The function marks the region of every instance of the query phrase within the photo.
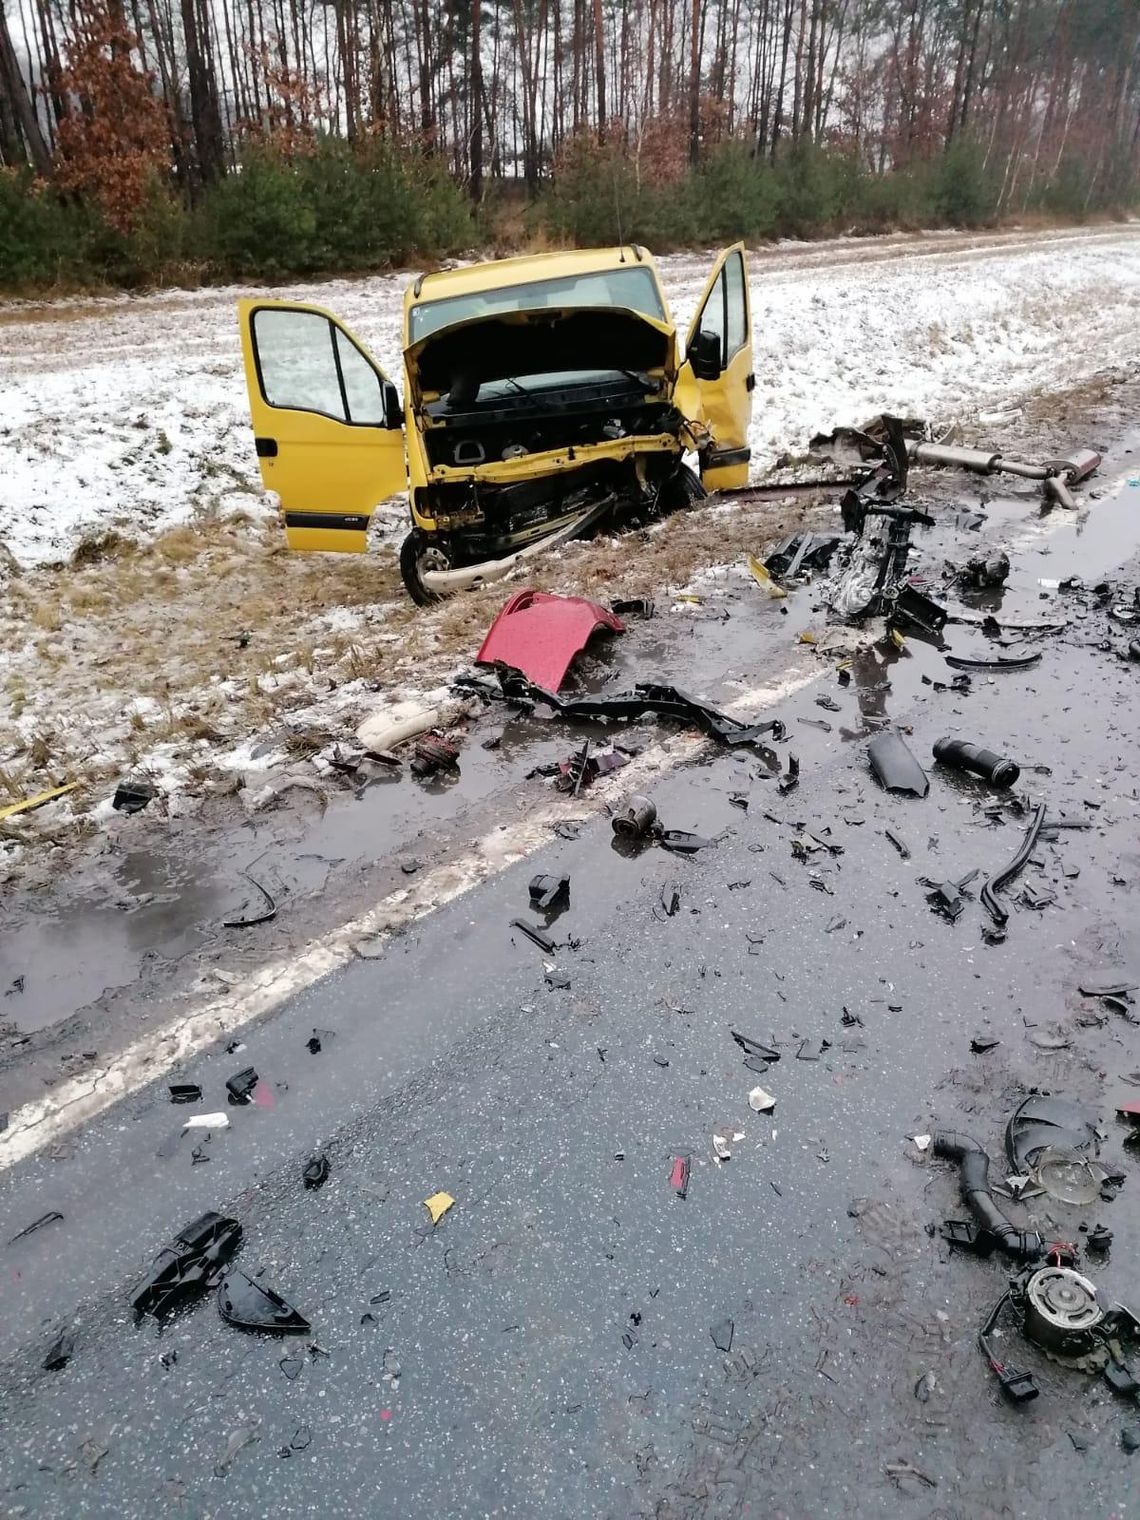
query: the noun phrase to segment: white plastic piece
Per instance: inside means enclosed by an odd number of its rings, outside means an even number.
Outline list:
[[[928,1134],[923,1135],[915,1135],[910,1137],[918,1150],[924,1152],[930,1147],[932,1137]]]
[[[761,1087],[757,1086],[749,1094],[749,1105],[752,1110],[759,1113],[765,1113],[773,1111],[776,1105],[776,1099]]]
[[[205,1129],[209,1130],[229,1128],[230,1121],[229,1116],[224,1112],[217,1112],[192,1116],[184,1122],[183,1129]]]

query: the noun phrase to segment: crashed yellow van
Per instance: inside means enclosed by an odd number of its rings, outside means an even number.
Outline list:
[[[256,299],[238,303],[255,445],[264,485],[279,496],[289,546],[300,550],[364,552],[370,516],[378,503],[407,488],[412,525],[400,553],[402,579],[420,604],[505,575],[514,565],[607,519],[644,518],[700,497],[706,489],[739,487],[747,483],[753,375],[750,299],[744,246],[725,249],[713,266],[682,354],[654,260],[638,245],[506,259],[420,275],[405,293],[403,321],[403,399],[360,341],[334,315],[312,305]],[[700,483],[683,461],[688,451],[699,457]]]

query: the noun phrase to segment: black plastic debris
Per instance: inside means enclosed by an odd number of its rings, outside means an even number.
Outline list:
[[[176,1238],[156,1256],[150,1272],[132,1295],[131,1305],[139,1314],[147,1313],[160,1317],[181,1306],[217,1281],[225,1264],[238,1248],[242,1237],[242,1227],[236,1220],[213,1212],[207,1212],[181,1230]]]
[[[52,1371],[61,1370],[70,1360],[74,1352],[75,1344],[75,1336],[69,1332],[65,1332],[58,1337],[49,1350],[42,1364],[44,1370]]]
[[[665,916],[670,917],[675,916],[679,909],[681,898],[681,889],[679,883],[673,882],[662,887],[660,895],[660,903]]]
[[[671,829],[661,829],[655,836],[658,843],[663,847],[675,853],[690,854],[715,845],[715,840],[685,830]]]
[[[8,1245],[13,1245],[19,1241],[28,1237],[54,1222],[62,1222],[64,1218],[63,1214],[56,1210],[46,1212],[20,1231],[9,1240]]]
[[[767,1063],[772,1063],[781,1060],[779,1051],[735,1030],[730,1030],[731,1036],[734,1041],[747,1057]]]
[[[836,702],[833,698],[826,694],[816,698],[814,704],[829,712],[836,713],[841,711],[840,704]]]
[[[964,910],[966,903],[963,890],[980,874],[976,868],[957,881],[936,882],[924,877],[922,883],[931,889],[927,895],[927,900],[932,908],[950,921],[956,920]]]
[[[238,1269],[228,1274],[219,1286],[218,1297],[219,1312],[225,1320],[239,1328],[278,1334],[307,1334],[311,1329],[310,1323],[282,1297],[273,1290],[262,1286],[242,1270]]]
[[[1044,1244],[1037,1232],[1020,1230],[1008,1220],[994,1200],[989,1183],[989,1157],[979,1144],[968,1136],[954,1132],[935,1132],[932,1137],[932,1155],[957,1162],[960,1167],[960,1187],[962,1198],[975,1217],[976,1225],[948,1220],[942,1235],[950,1244],[987,1256],[997,1245],[1013,1257],[1029,1261],[1037,1260],[1044,1252]]]
[[[875,775],[885,790],[924,798],[929,792],[929,779],[902,736],[891,731],[879,734],[868,745],[868,759]]]
[[[112,805],[114,809],[128,815],[132,815],[145,809],[158,795],[158,790],[151,781],[140,778],[122,780],[117,787],[112,800]]]
[[[1113,1234],[1102,1224],[1098,1224],[1088,1235],[1086,1239],[1086,1248],[1089,1253],[1100,1255],[1106,1254],[1112,1244]]]
[[[946,664],[959,671],[982,670],[1019,671],[1033,667],[1040,662],[1042,655],[1040,650],[1024,656],[1000,656],[994,659],[972,659],[955,656],[946,656]]]
[[[570,875],[537,874],[529,882],[529,897],[532,906],[542,911],[548,911],[561,904],[568,904],[570,891]]]
[[[621,599],[611,602],[611,609],[616,616],[635,616],[645,620],[652,619],[655,609],[653,600],[646,598]]]
[[[302,1172],[303,1184],[306,1189],[316,1189],[322,1186],[330,1174],[330,1166],[327,1156],[321,1155],[309,1159]]]
[[[555,941],[548,936],[540,927],[519,918],[511,919],[510,927],[519,930],[539,948],[548,954],[555,954],[557,947]]]
[[[547,986],[553,989],[568,990],[571,985],[571,979],[569,973],[559,968],[552,968],[545,972],[544,979]]]
[[[933,754],[937,761],[952,768],[966,771],[983,779],[996,788],[1004,789],[1013,785],[1020,777],[1020,767],[1013,761],[999,755],[993,751],[962,740],[945,737],[936,741],[933,747]]]
[[[640,683],[629,693],[612,696],[585,696],[564,698],[534,685],[518,672],[502,667],[499,673],[504,695],[507,700],[526,706],[540,703],[551,708],[560,718],[592,720],[631,721],[650,716],[678,721],[728,745],[752,744],[762,735],[771,734],[778,738],[784,729],[778,719],[751,725],[742,723],[672,686],[654,683]]]
[[[303,1359],[294,1357],[280,1359],[279,1364],[280,1369],[287,1380],[294,1381],[299,1377],[304,1365]]]
[[[781,795],[786,795],[795,789],[799,784],[800,768],[798,758],[790,753],[787,758],[787,765],[785,773],[778,782],[778,789]]]
[[[1122,1450],[1127,1454],[1131,1455],[1140,1449],[1140,1426],[1126,1426],[1122,1428],[1120,1438]]]
[[[977,1054],[984,1054],[1000,1045],[1001,1041],[997,1038],[984,1036],[975,1036],[971,1041],[971,1052]]]
[[[732,1318],[726,1317],[710,1327],[710,1335],[716,1348],[723,1353],[729,1353],[732,1347],[734,1332],[734,1322]]]
[[[228,1100],[231,1105],[241,1105],[249,1103],[251,1095],[259,1080],[257,1071],[251,1066],[240,1071],[226,1081],[226,1086],[229,1096]]]
[[[175,1104],[188,1104],[200,1101],[202,1096],[202,1087],[198,1084],[169,1084],[170,1101]]]
[[[252,927],[272,921],[276,917],[277,909],[275,900],[265,887],[246,872],[241,872],[260,895],[263,905],[261,911],[247,915],[223,921],[223,928],[239,928]]]
[[[967,560],[958,573],[959,582],[980,589],[1002,586],[1008,578],[1010,571],[1010,561],[1007,553],[999,552],[992,555],[978,555]]]
[[[776,580],[789,581],[797,579],[806,569],[821,570],[826,568],[840,541],[837,536],[804,532],[790,536],[778,542],[763,559],[764,566]]]
[[[1005,1144],[1007,1157],[1015,1173],[1026,1175],[1033,1174],[1044,1150],[1060,1151],[1072,1156],[1091,1158],[1097,1155],[1099,1146],[1094,1113],[1071,1100],[1035,1094],[1026,1099],[1010,1118],[1006,1131]]]
[[[997,899],[996,892],[1018,875],[1028,861],[1037,843],[1045,818],[1045,803],[1040,803],[1036,808],[1021,845],[1010,863],[986,883],[981,892],[981,901],[996,924],[1002,926],[1007,922],[1009,914]]]
[[[884,831],[886,837],[896,849],[904,860],[911,858],[911,852],[909,846],[900,836],[887,827]]]

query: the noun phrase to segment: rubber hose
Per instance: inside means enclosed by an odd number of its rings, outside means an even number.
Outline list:
[[[957,1132],[936,1132],[932,1138],[932,1154],[960,1163],[960,1187],[963,1200],[982,1226],[1009,1255],[1025,1260],[1034,1260],[1042,1254],[1042,1240],[1036,1233],[1020,1230],[1009,1221],[994,1200],[989,1187],[989,1157],[982,1147],[970,1137]]]
[[[1019,778],[1020,770],[1015,762],[994,752],[963,740],[945,737],[936,741],[933,747],[934,757],[941,763],[975,774],[997,788],[1005,788],[1014,784]]]

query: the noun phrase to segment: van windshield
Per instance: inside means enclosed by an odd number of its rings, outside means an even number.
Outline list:
[[[612,306],[631,309],[663,323],[666,319],[659,288],[651,269],[635,265],[554,279],[532,282],[425,302],[412,307],[409,314],[409,340],[413,343],[452,324],[500,313],[572,306],[595,307]]]

